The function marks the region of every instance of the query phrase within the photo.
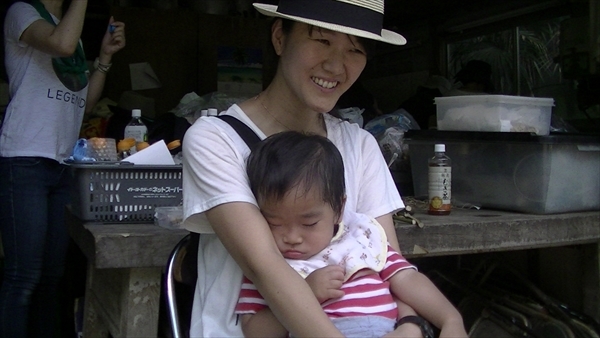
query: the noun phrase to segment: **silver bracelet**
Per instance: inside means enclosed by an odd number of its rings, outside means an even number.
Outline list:
[[[100,63],[99,58],[97,57],[94,62],[93,67],[98,71],[105,74],[108,72],[112,65],[112,63],[106,64]]]

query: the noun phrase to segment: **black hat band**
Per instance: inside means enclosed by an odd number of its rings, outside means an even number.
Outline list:
[[[370,32],[377,35],[381,35],[383,24],[383,14],[376,11],[359,6],[340,1],[330,0],[280,0],[277,8],[277,12],[287,15],[301,17],[307,19],[315,20],[343,26]]]

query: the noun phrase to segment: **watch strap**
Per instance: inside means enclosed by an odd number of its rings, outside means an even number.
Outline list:
[[[423,318],[418,316],[404,316],[396,323],[395,328],[399,327],[399,326],[407,323],[411,323],[416,325],[420,328],[424,338],[435,338],[435,334],[433,328],[429,322]]]

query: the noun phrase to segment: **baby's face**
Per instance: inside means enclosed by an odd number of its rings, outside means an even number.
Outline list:
[[[323,201],[319,194],[311,190],[307,193],[295,188],[286,194],[283,199],[278,201],[268,200],[260,206],[261,211],[268,222],[273,235],[279,249],[286,259],[306,260],[324,249],[330,242],[333,237],[335,224],[339,221],[331,206]]]

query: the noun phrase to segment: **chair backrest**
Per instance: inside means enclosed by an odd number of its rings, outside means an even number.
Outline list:
[[[181,240],[174,248],[169,257],[166,268],[163,285],[164,288],[163,293],[165,297],[168,315],[172,333],[174,338],[189,337],[189,333],[194,293],[197,279],[197,265],[199,238],[200,235],[196,233],[190,233]]]

